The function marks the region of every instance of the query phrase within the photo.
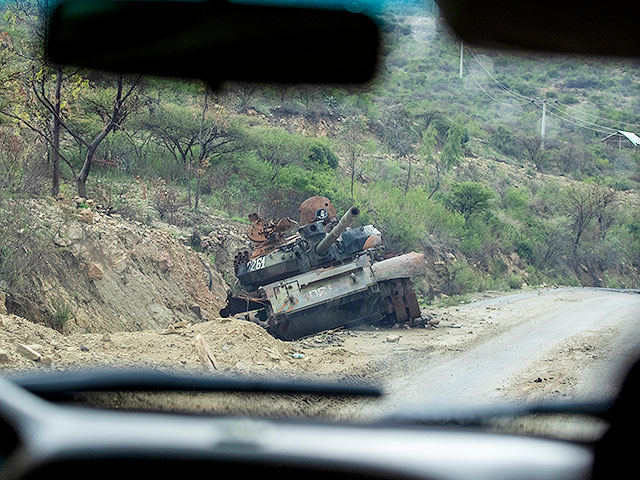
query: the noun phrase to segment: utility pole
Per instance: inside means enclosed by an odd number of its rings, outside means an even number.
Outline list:
[[[544,148],[545,140],[546,118],[546,99],[543,99],[542,104],[542,110],[541,131],[541,144],[540,149],[543,150]]]
[[[460,48],[460,57],[459,74],[459,78],[462,79],[463,77],[463,71],[464,51],[464,44],[462,40],[461,39]]]

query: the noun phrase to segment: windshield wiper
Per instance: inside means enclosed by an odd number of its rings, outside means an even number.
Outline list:
[[[394,413],[383,417],[379,422],[384,425],[431,426],[441,425],[446,426],[471,426],[480,427],[485,426],[500,419],[518,418],[533,415],[580,415],[593,417],[608,420],[615,401],[606,399],[588,402],[573,402],[569,401],[513,404],[483,407],[433,407],[417,409],[412,409]]]
[[[309,395],[377,398],[382,396],[382,391],[374,386],[332,382],[319,382],[308,380],[287,380],[215,375],[184,374],[145,369],[126,370],[106,369],[89,369],[50,373],[33,373],[7,376],[6,378],[39,397],[51,400],[61,400],[69,398],[78,393],[92,392],[223,392],[294,395]]]

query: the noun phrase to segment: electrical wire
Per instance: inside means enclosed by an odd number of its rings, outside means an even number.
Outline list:
[[[573,121],[569,119],[551,111],[546,111],[550,115],[556,117],[566,122],[582,128],[590,130],[598,133],[610,135],[609,134],[615,133],[615,130],[607,130],[596,128],[590,127]]]
[[[579,111],[574,113],[575,114],[583,115],[615,124],[626,125],[638,128],[640,128],[640,124],[614,120],[604,117],[586,112]],[[569,105],[567,105],[559,101],[553,102],[568,108],[576,108]]]
[[[557,112],[556,116],[563,115],[573,120],[578,124],[587,128],[598,129],[604,132],[609,133],[614,133],[619,130],[607,126],[585,120],[575,116],[561,109],[550,103],[547,103],[547,107]],[[550,112],[548,109],[548,113],[554,113]]]
[[[482,92],[492,100],[498,104],[507,106],[512,107],[517,106],[512,103],[509,103],[503,102],[499,100],[493,96],[483,87],[482,86],[476,78],[472,71],[468,68],[467,71],[470,75],[472,79]]]
[[[520,101],[524,103],[532,103],[536,100],[513,91],[507,86],[498,80],[493,75],[484,65],[473,51],[468,47],[467,48],[468,52],[471,54],[477,63],[481,68],[496,84],[499,88]]]
[[[614,133],[618,130],[608,126],[595,123],[560,109],[551,103],[547,103],[548,108],[549,107],[556,112],[548,111],[549,114],[564,121],[579,127],[602,133],[609,134]],[[498,80],[484,65],[473,51],[469,47],[465,47],[480,67],[494,82],[501,90],[511,96],[522,104],[533,104],[540,108],[538,100],[513,91],[509,87]],[[623,124],[635,125],[624,122],[619,122]],[[470,69],[466,70],[473,76]],[[595,117],[604,119],[604,117],[593,116]],[[493,99],[501,104],[498,99]],[[553,102],[564,106],[559,102]],[[488,96],[492,97],[485,91]],[[613,122],[611,119],[607,121]],[[478,83],[476,79],[473,80]]]

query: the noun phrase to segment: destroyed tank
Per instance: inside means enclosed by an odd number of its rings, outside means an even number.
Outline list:
[[[275,337],[286,340],[293,340],[322,331],[344,326],[360,324],[382,324],[387,325],[419,318],[421,314],[410,277],[425,275],[424,255],[415,252],[389,257],[385,256],[381,233],[372,225],[350,228],[360,213],[358,207],[351,207],[338,221],[335,208],[327,198],[317,196],[307,199],[300,207],[300,223],[284,218],[276,222],[264,222],[258,214],[250,215],[251,224],[246,235],[256,244],[253,252],[242,251],[237,254],[234,262],[235,272],[242,290],[235,294],[229,294],[227,307],[220,313],[224,316],[244,314],[246,318],[262,325]],[[295,227],[298,231],[289,237],[285,234]]]

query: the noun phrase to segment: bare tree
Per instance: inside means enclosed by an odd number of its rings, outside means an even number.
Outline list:
[[[229,91],[229,95],[233,98],[235,110],[239,113],[247,113],[250,109],[259,91],[258,84],[252,83],[245,82],[241,83],[235,83]]]
[[[368,130],[366,120],[361,114],[357,116],[349,117],[344,120],[339,135],[341,146],[344,152],[350,176],[350,190],[352,202],[355,202],[354,187],[357,176],[361,173],[364,164],[362,155],[366,147],[367,135]]]
[[[110,133],[121,127],[130,112],[127,108],[127,102],[134,92],[142,76],[138,75],[127,87],[123,75],[117,76],[115,93],[111,108],[97,111],[103,122],[102,128],[96,136],[88,137],[81,133],[79,129],[72,128],[69,124],[56,109],[54,104],[47,97],[42,84],[38,87],[37,80],[33,81],[32,90],[36,97],[50,112],[64,130],[68,132],[74,140],[85,148],[85,154],[83,163],[79,173],[73,168],[78,195],[82,197],[87,197],[86,184],[98,147]]]
[[[200,196],[200,181],[202,176],[212,164],[212,159],[218,156],[230,153],[237,150],[242,147],[237,141],[239,138],[239,132],[234,126],[227,110],[225,107],[216,103],[210,104],[209,100],[210,94],[209,89],[205,88],[197,139],[198,151],[196,166],[196,187],[194,208],[198,211]]]
[[[609,188],[595,185],[585,185],[581,186],[572,186],[567,189],[565,196],[565,202],[563,206],[564,213],[570,218],[573,237],[572,244],[573,257],[577,262],[580,242],[591,225],[595,222],[598,229],[598,236],[602,239],[615,220],[615,210],[618,204],[616,192]]]
[[[538,171],[542,172],[546,164],[547,160],[546,151],[542,147],[542,141],[540,137],[534,136],[529,137],[523,137],[519,139],[519,142],[527,153],[528,158],[535,166]]]
[[[595,211],[599,236],[601,240],[604,240],[606,235],[609,230],[615,223],[617,219],[617,210],[620,204],[616,191],[607,187],[597,187],[596,198],[597,202],[595,207]]]

